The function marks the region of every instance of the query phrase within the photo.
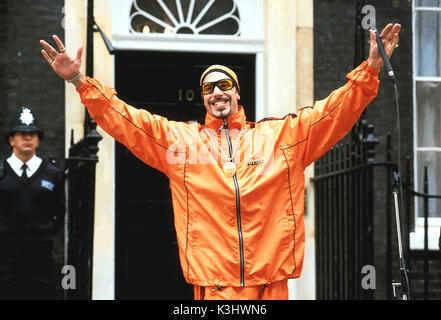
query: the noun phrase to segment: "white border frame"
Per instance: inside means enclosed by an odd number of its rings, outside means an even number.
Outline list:
[[[441,152],[441,148],[433,147],[418,147],[418,135],[417,107],[416,86],[417,82],[441,82],[441,77],[429,77],[417,76],[416,67],[416,28],[415,24],[417,11],[426,11],[441,12],[441,8],[433,7],[416,7],[415,0],[412,0],[412,18],[413,50],[413,115],[414,157],[413,161],[414,165],[414,190],[418,190],[418,183],[419,179],[417,167],[418,163],[418,151],[432,151]],[[415,232],[410,232],[410,248],[414,250],[424,249],[424,218],[417,218],[417,209],[416,205],[414,210],[415,224]],[[440,235],[441,218],[428,218],[428,234],[428,246],[429,250],[439,250],[438,243]]]

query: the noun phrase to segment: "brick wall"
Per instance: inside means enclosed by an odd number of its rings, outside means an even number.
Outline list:
[[[64,162],[64,122],[64,83],[53,72],[41,55],[40,39],[48,40],[52,34],[58,34],[63,41],[64,33],[61,23],[63,17],[62,12],[64,0],[0,0],[0,46],[2,50],[0,57],[0,90],[1,94],[0,105],[0,133],[3,138],[8,129],[11,110],[19,106],[30,106],[38,119],[40,127],[45,133],[45,137],[38,150],[38,154],[46,159],[51,154],[62,166]],[[2,158],[8,156],[11,152],[9,146],[5,143],[0,143],[0,154]]]
[[[410,272],[409,277],[411,292],[411,299],[424,299],[424,261],[422,256],[422,252],[413,252],[410,256],[410,261],[409,266]],[[427,278],[428,284],[428,300],[441,300],[441,253],[434,251],[430,253],[430,258],[428,261],[428,274]]]

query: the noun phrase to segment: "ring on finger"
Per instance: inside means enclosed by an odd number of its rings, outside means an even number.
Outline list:
[[[67,50],[64,48],[60,50],[60,53],[63,53]]]
[[[51,65],[53,63],[54,59],[52,56],[50,63],[49,61],[49,65]]]

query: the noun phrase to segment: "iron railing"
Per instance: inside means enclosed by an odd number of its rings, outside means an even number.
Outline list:
[[[373,135],[373,126],[362,120],[356,126],[352,132],[350,141],[336,145],[315,163],[315,175],[312,179],[314,183],[316,207],[315,219],[316,233],[316,271],[317,299],[370,299],[373,292],[361,289],[360,271],[364,265],[373,265],[373,259],[373,171],[375,146],[378,142]]]
[[[408,158],[406,174],[408,181],[405,186],[405,190],[407,207],[409,211],[408,216],[413,218],[408,221],[410,231],[415,231],[415,212],[414,208],[416,203],[421,200],[423,204],[422,210],[424,223],[424,242],[423,249],[415,250],[409,250],[410,254],[409,258],[410,258],[409,268],[411,271],[411,280],[415,283],[419,281],[423,281],[423,290],[415,290],[414,298],[428,300],[431,296],[431,291],[439,290],[439,288],[430,288],[430,281],[432,277],[429,266],[429,262],[432,260],[438,260],[438,264],[441,264],[441,229],[440,232],[440,237],[438,241],[438,248],[434,249],[429,249],[429,202],[433,199],[441,199],[441,195],[429,194],[429,182],[428,167],[424,165],[423,186],[423,194],[412,189],[410,184],[411,180],[410,162]],[[422,271],[420,264],[422,260]],[[435,272],[439,272],[439,270],[432,270]]]
[[[336,145],[315,163],[315,176],[311,179],[314,183],[315,199],[316,265],[317,299],[374,299],[377,292],[362,287],[362,268],[369,265],[381,268],[377,272],[385,271],[385,293],[377,295],[393,299],[392,283],[398,272],[397,243],[393,196],[393,172],[397,169],[397,165],[392,159],[392,146],[390,133],[387,137],[386,148],[386,162],[375,161],[375,149],[378,142],[373,133],[375,128],[364,119],[359,121],[344,141]],[[412,280],[424,278],[424,296],[419,298],[429,299],[429,259],[440,259],[439,251],[435,253],[428,248],[428,200],[439,199],[441,195],[430,195],[427,186],[427,168],[425,172],[424,193],[419,193],[411,189],[411,179],[410,162],[408,157],[404,178],[401,182],[403,186],[402,206],[399,214],[405,218],[400,221],[405,259],[423,260],[424,270],[411,267],[411,260],[408,265]],[[425,225],[425,248],[416,253],[409,248],[409,237],[414,221],[414,197],[422,197]],[[374,247],[374,218],[385,213],[386,217],[386,242],[386,264],[382,267],[383,262],[374,264],[375,256]],[[374,199],[375,192],[386,195],[384,202]],[[379,186],[382,190],[373,190]]]
[[[75,267],[75,277],[76,285],[75,290],[66,290],[66,294],[65,299],[74,300],[88,300],[92,298],[92,276],[94,221],[95,187],[95,178],[96,164],[98,161],[98,143],[102,138],[96,130],[96,123],[85,137],[75,144],[73,142],[73,129],[72,131],[71,146],[69,150],[69,156],[66,160],[66,168],[68,184],[68,228],[66,237],[67,241],[67,264]]]

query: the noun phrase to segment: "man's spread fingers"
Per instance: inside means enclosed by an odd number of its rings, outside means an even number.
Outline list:
[[[52,61],[52,58],[47,54],[45,50],[42,50],[41,52],[46,61],[49,63]]]
[[[59,36],[53,35],[53,38],[57,45],[60,51],[60,52],[64,52],[65,50],[64,44],[61,41],[58,37]]]
[[[44,47],[46,51],[50,56],[54,57],[59,54],[58,53],[54,48],[45,41],[43,40],[40,41],[40,42],[43,47]]]
[[[388,24],[387,24],[385,28],[382,31],[380,35],[382,39],[388,39],[390,29],[394,26],[390,23]]]

